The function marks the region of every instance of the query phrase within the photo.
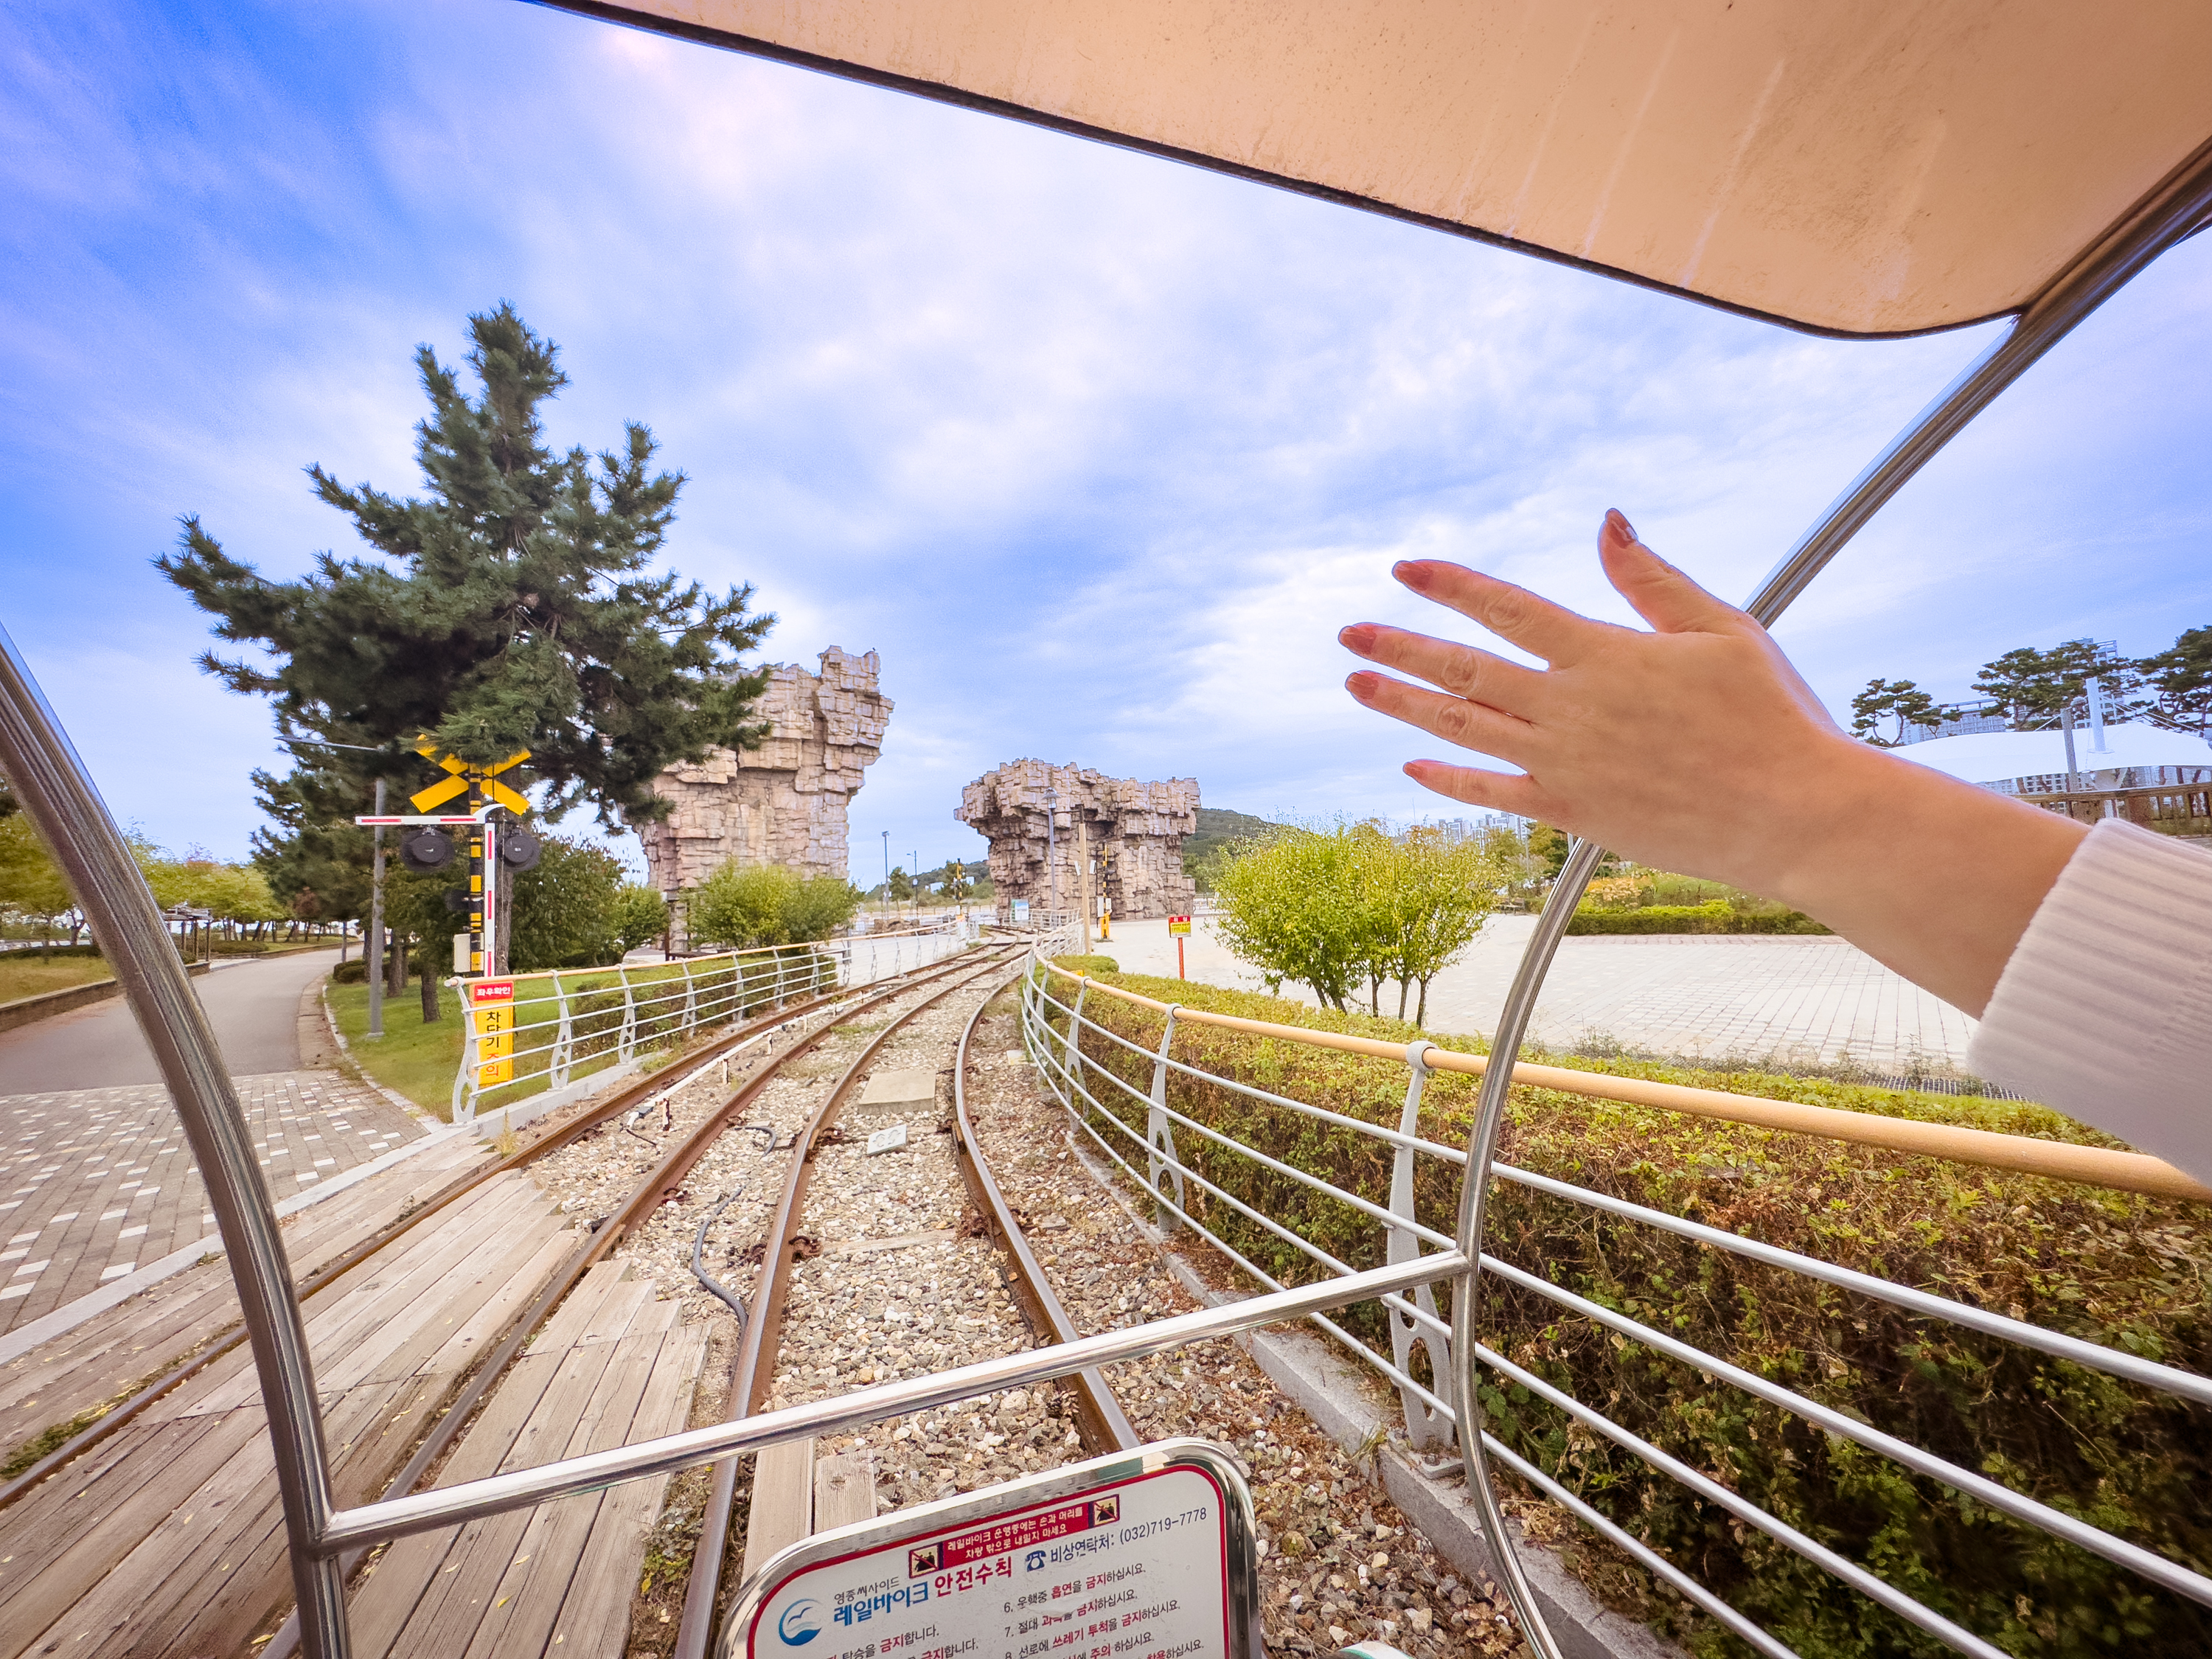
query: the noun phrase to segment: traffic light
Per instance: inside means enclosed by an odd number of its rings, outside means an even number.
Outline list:
[[[499,836],[499,855],[501,863],[510,872],[517,873],[536,868],[542,856],[542,843],[539,838],[526,829],[514,826],[505,829]]]
[[[455,851],[452,838],[442,830],[424,826],[409,829],[400,836],[398,848],[401,863],[409,870],[419,872],[431,872],[443,868],[453,861]]]

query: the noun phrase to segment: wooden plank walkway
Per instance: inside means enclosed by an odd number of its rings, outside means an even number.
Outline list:
[[[81,1656],[201,1656],[238,1653],[291,1593],[281,1516],[251,1355],[242,1348],[218,1362],[0,1516],[0,1659],[52,1652]],[[532,1297],[578,1238],[527,1175],[496,1176],[315,1297],[306,1309],[339,1503],[355,1504],[380,1493],[416,1438],[502,1323]],[[176,1341],[185,1310],[176,1306],[133,1329],[82,1330],[74,1360],[49,1381],[63,1389],[96,1372],[121,1375],[142,1362],[134,1344],[155,1329]],[[340,1218],[319,1217],[336,1241]],[[296,1262],[305,1254],[286,1231]]]
[[[447,1659],[519,1659],[557,1654],[569,1659],[621,1654],[648,1535],[659,1512],[667,1478],[640,1481],[397,1541],[373,1565],[350,1603],[356,1659],[424,1655]],[[705,1351],[706,1327],[678,1324],[678,1303],[654,1300],[653,1285],[626,1280],[621,1262],[596,1267],[495,1391],[438,1480],[442,1486],[670,1432],[685,1426]]]
[[[40,1435],[120,1399],[240,1321],[238,1304],[225,1261],[218,1255],[160,1283],[0,1367],[0,1462],[15,1454]],[[457,1136],[288,1218],[281,1234],[296,1279],[305,1279],[402,1213],[413,1196],[441,1188],[471,1164],[489,1160],[491,1150],[470,1137]]]

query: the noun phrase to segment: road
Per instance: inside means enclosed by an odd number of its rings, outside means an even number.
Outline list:
[[[160,1082],[158,1069],[127,1003],[120,998],[0,1034],[0,1096],[101,1088]],[[191,982],[210,1020],[228,1069],[235,1076],[292,1072],[301,1066],[296,1026],[301,996],[307,986],[329,974],[337,957],[337,951],[319,951],[221,966]]]

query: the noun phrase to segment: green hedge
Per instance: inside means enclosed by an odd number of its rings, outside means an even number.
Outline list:
[[[1579,906],[1565,929],[1570,935],[1619,934],[1827,934],[1832,931],[1801,912],[1791,910],[1741,910],[1720,899],[1695,905],[1658,905],[1621,910]]]
[[[2201,1208],[1537,1090],[1519,1089],[1504,1135],[1505,1161],[2201,1373],[2212,1372],[2212,1248]],[[1489,1249],[1560,1284],[2194,1568],[2212,1571],[2209,1414],[2069,1364],[1893,1310],[1502,1182],[1493,1194]],[[1492,1346],[2012,1653],[2049,1657],[2212,1653],[2212,1613],[1723,1386],[1528,1296],[1486,1292]],[[1947,1650],[1759,1534],[1747,1531],[1514,1387],[1486,1394],[1498,1431],[1522,1452],[1813,1659],[1935,1655]],[[1401,1066],[1184,1024],[1175,1053],[1184,1062],[1354,1116],[1395,1124],[1406,1084]],[[1786,1077],[1571,1059],[1556,1063],[1765,1097],[2100,1145],[2115,1143],[2042,1107]],[[1170,1102],[1185,1115],[1378,1202],[1389,1191],[1386,1146],[1173,1073]],[[1206,1177],[1358,1268],[1382,1264],[1381,1231],[1357,1212],[1184,1130],[1178,1149]],[[1615,1557],[1578,1547],[1571,1553],[1608,1597],[1704,1656],[1748,1651]],[[1185,1006],[1405,1042],[1413,1027],[1182,982],[1122,976],[1112,982]],[[1194,1213],[1276,1276],[1296,1284],[1319,1273],[1290,1247],[1193,1188]],[[1475,1080],[1438,1073],[1425,1094],[1424,1134],[1464,1145]],[[1422,1158],[1416,1212],[1427,1225],[1451,1231],[1458,1171]],[[1160,1016],[1095,994],[1085,1012],[1142,1048],[1158,1045]],[[1092,1034],[1085,1051],[1142,1091],[1152,1064]],[[1361,1339],[1387,1346],[1378,1306],[1346,1318]],[[1116,1113],[1141,1130],[1140,1106]]]

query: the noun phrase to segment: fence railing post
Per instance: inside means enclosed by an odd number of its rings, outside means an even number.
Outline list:
[[[637,1012],[635,991],[628,977],[626,967],[617,967],[617,972],[623,993],[623,1017],[618,1034],[617,1057],[619,1061],[626,1062],[634,1057],[636,1046],[637,1027]]]
[[[557,1026],[549,1064],[549,1088],[564,1086],[568,1080],[574,1060],[574,1036],[572,1012],[566,988],[562,984],[558,971],[550,976],[557,1009]]]
[[[1162,1172],[1168,1174],[1176,1208],[1187,1208],[1185,1184],[1166,1108],[1168,1058],[1180,1005],[1168,1008],[1163,1036],[1157,1054],[1150,1092],[1146,1132],[1147,1180],[1155,1197],[1156,1224],[1164,1231],[1172,1232],[1179,1224],[1173,1212],[1158,1201]]]
[[[1432,1389],[1446,1393],[1452,1372],[1448,1341],[1395,1308],[1387,1308],[1394,1361],[1400,1371],[1411,1375],[1411,1362],[1417,1344],[1425,1349],[1430,1362]],[[1454,1443],[1454,1431],[1441,1414],[1402,1384],[1399,1389],[1409,1443],[1416,1450],[1448,1448]],[[1430,1071],[1425,1061],[1428,1040],[1419,1038],[1406,1045],[1409,1078],[1399,1133],[1410,1139],[1419,1135],[1419,1109]],[[1400,1144],[1395,1150],[1389,1206],[1392,1214],[1409,1223],[1415,1219],[1415,1154],[1410,1145]],[[1415,1260],[1420,1253],[1418,1238],[1407,1227],[1389,1228],[1386,1260],[1391,1266]],[[1415,1306],[1429,1317],[1439,1317],[1432,1289],[1423,1284],[1409,1294]]]
[[[1072,1006],[1064,1048],[1063,1061],[1069,1092],[1064,1098],[1071,1112],[1077,1110],[1076,1098],[1085,1092],[1081,1080],[1082,1056],[1079,1042],[1083,1009],[1089,986],[1086,979],[1079,981],[1075,1000]]]
[[[678,1029],[679,1037],[689,1038],[696,1028],[696,986],[692,975],[689,959],[681,963],[684,984],[684,996]]]
[[[459,982],[460,1012],[465,1036],[462,1064],[455,1077],[450,1111],[451,1121],[457,1124],[473,1121],[479,1091],[480,1066],[479,1047],[474,1017],[468,1000],[465,981]]]

